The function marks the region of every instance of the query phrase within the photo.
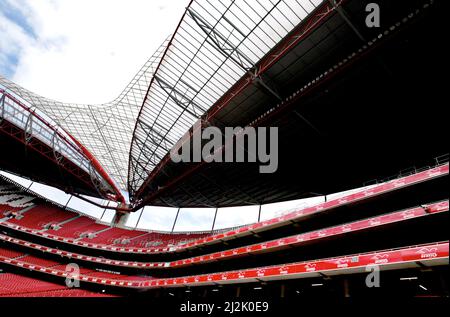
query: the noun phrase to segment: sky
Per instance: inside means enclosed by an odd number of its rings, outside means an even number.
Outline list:
[[[65,102],[97,104],[111,101],[118,95],[146,61],[168,36],[173,33],[188,3],[187,0],[6,0],[0,0],[0,73],[20,85],[43,96]]]
[[[160,45],[175,29],[189,0],[0,0],[0,74],[22,86],[40,95],[65,102],[97,104],[111,101],[117,96],[146,61]],[[145,207],[143,214],[136,212],[130,216],[127,225],[135,227],[140,216],[138,228],[171,231],[177,212],[175,208]],[[215,209],[181,209],[174,231],[211,230]],[[255,222],[258,217],[258,205],[248,207],[220,208],[217,214],[215,228],[225,228]],[[322,202],[324,197],[313,198],[263,206],[261,210],[261,219],[265,220],[301,206]],[[70,201],[68,206],[107,222],[112,220],[114,213],[86,203],[74,197]],[[66,204],[70,197],[63,192],[38,183],[33,183],[31,189],[62,204]],[[27,187],[32,183],[26,180],[14,178]]]

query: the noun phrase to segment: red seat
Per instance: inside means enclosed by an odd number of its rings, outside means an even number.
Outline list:
[[[14,297],[95,297],[112,296],[105,294],[97,293],[77,288],[70,289],[63,284],[58,284],[15,274],[5,273],[0,275],[0,296],[5,297],[11,296]]]
[[[23,252],[13,251],[15,250],[9,249],[8,249],[0,247],[0,257],[8,258],[12,259],[23,255]]]
[[[43,229],[46,224],[54,223],[54,224],[68,220],[77,216],[77,214],[69,211],[63,210],[55,206],[47,205],[38,205],[23,213],[23,217],[19,219],[13,218],[8,220],[8,222],[29,228],[36,229]]]
[[[88,217],[82,216],[69,221],[62,225],[60,229],[56,230],[50,230],[46,231],[46,233],[68,238],[78,238],[80,234],[87,231],[90,226],[95,225],[95,220]]]

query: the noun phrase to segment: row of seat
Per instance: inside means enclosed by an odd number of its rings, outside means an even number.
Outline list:
[[[135,261],[115,260],[102,257],[92,256],[57,249],[15,238],[0,233],[0,240],[15,245],[28,248],[49,254],[55,254],[70,259],[112,266],[150,269],[157,268],[178,267],[188,265],[198,264],[213,261],[219,259],[227,259],[247,254],[256,254],[260,252],[274,251],[284,247],[310,243],[317,240],[323,240],[345,234],[349,234],[392,224],[408,220],[416,219],[430,215],[449,211],[449,200],[432,203],[381,215],[325,228],[276,239],[268,241],[207,254],[199,256],[189,257],[183,259],[166,262],[147,262]]]
[[[201,245],[217,243],[226,240],[266,230],[321,213],[328,210],[357,203],[419,183],[425,182],[449,174],[449,163],[437,167],[411,175],[380,184],[369,189],[363,189],[345,196],[292,212],[282,216],[213,235],[205,233],[193,234],[178,234],[151,232],[118,228],[96,223],[93,219],[83,216],[77,216],[73,219],[62,224],[60,229],[38,230],[30,222],[41,223],[38,210],[35,214],[33,209],[26,212],[22,219],[16,219],[0,222],[0,226],[6,226],[13,229],[26,232],[30,234],[89,248],[125,253],[151,253],[172,252],[197,247]],[[52,208],[51,214],[65,214],[65,211]],[[31,220],[26,219],[28,214]],[[123,241],[127,242],[124,246]]]
[[[449,241],[443,241],[394,249],[375,251],[358,254],[352,254],[343,256],[269,266],[265,266],[248,269],[167,278],[154,278],[147,276],[137,276],[95,271],[88,272],[84,271],[74,275],[72,270],[66,270],[64,266],[50,265],[53,263],[37,263],[19,258],[11,258],[0,254],[0,263],[22,268],[31,271],[35,271],[62,278],[75,278],[82,282],[123,288],[144,289],[175,286],[187,286],[221,284],[251,282],[261,281],[284,278],[299,278],[357,272],[376,264],[380,269],[386,269],[390,267],[403,268],[421,267],[448,264],[449,250]]]
[[[352,254],[312,260],[314,257],[292,259],[276,265],[264,266],[268,262],[259,262],[253,266],[236,265],[231,272],[212,266],[207,274],[203,269],[189,272],[183,268],[180,274],[174,274],[169,277],[146,276],[145,271],[132,270],[140,274],[124,274],[120,266],[151,269],[157,267],[161,269],[171,266],[179,267],[241,256],[245,253],[258,254],[323,239],[400,222],[425,218],[432,214],[448,211],[448,200],[423,205],[381,214],[384,210],[374,211],[365,220],[363,214],[355,212],[355,218],[350,222],[343,221],[345,214],[340,215],[329,228],[322,223],[312,231],[301,229],[299,234],[287,235],[283,232],[282,237],[254,244],[231,247],[222,246],[220,251],[192,256],[169,262],[152,262],[120,261],[70,252],[70,243],[91,248],[101,248],[114,247],[119,252],[125,248],[109,244],[96,244],[84,241],[98,238],[109,243],[109,239],[119,239],[127,233],[131,233],[128,239],[133,240],[152,234],[144,231],[136,231],[95,223],[93,219],[85,222],[86,226],[97,225],[104,229],[94,231],[95,237],[65,238],[48,233],[51,231],[58,232],[57,228],[31,228],[17,224],[30,212],[28,221],[40,219],[38,205],[23,210],[23,218],[19,219],[13,218],[3,219],[0,225],[11,229],[0,235],[0,240],[4,241],[0,250],[0,262],[5,266],[49,275],[63,280],[70,275],[66,263],[79,259],[81,265],[78,278],[81,282],[125,288],[143,289],[184,285],[207,285],[213,283],[238,283],[285,278],[295,278],[355,272],[368,265],[381,265],[386,268],[393,266],[400,268],[439,265],[448,263],[448,241],[438,242],[428,239],[426,244],[395,249]],[[370,202],[382,200],[382,195],[396,191],[406,193],[405,189],[415,184],[424,183],[448,174],[448,163],[441,166],[366,189],[273,219],[209,237],[197,239],[191,243],[171,249],[172,251],[192,248],[199,245],[214,244],[216,239],[225,240],[256,233],[264,235],[264,230],[281,226],[285,223],[295,221],[298,227],[303,227],[304,219],[319,219],[315,215],[331,214],[331,210],[354,204],[360,209],[363,201]],[[66,215],[64,210],[51,207],[51,211],[42,213],[45,221],[53,220],[52,213],[60,213],[65,215],[57,218],[61,227],[86,217],[74,213]],[[66,245],[60,250],[31,242],[35,236],[51,239],[65,239]],[[20,231],[28,233],[25,240],[12,237],[10,233]],[[338,254],[358,251],[349,249]],[[402,207],[407,205],[408,201],[403,199]],[[113,271],[104,269],[116,265]],[[324,254],[321,256],[333,256],[333,254]],[[58,255],[64,258],[58,258],[53,255]]]
[[[23,201],[24,197],[33,198],[11,184],[2,184],[0,179],[0,218],[7,218],[6,223],[38,231],[42,231],[49,236],[56,236],[91,243],[106,245],[146,248],[161,247],[166,247],[185,243],[193,239],[203,237],[209,233],[183,233],[175,234],[137,230],[109,226],[101,223],[97,223],[95,219],[67,210],[63,210],[59,207],[46,202],[35,200],[33,205],[20,205],[14,202]]]
[[[21,213],[21,217],[12,217],[7,221],[10,223],[16,224],[30,228],[37,229],[45,229],[48,225],[48,227],[53,224],[57,224],[75,217],[78,216],[76,213],[69,211],[64,211],[57,207],[49,204],[39,204]]]
[[[5,297],[15,297],[19,296],[24,297],[110,297],[111,295],[89,291],[77,288],[68,288],[64,285],[45,281],[33,278],[10,273],[0,273],[0,296]]]
[[[4,184],[0,178],[0,213],[11,210],[17,210],[25,208],[33,205],[34,197],[22,192],[20,189],[11,184],[5,183]]]
[[[71,272],[67,264],[61,263],[61,262],[13,250],[6,247],[0,247],[0,263],[5,263],[31,270],[38,271],[58,276],[67,276],[67,272]],[[124,280],[128,281],[130,280],[134,281],[142,279],[138,276],[130,276],[114,272],[107,272],[81,267],[77,273],[81,275],[90,277],[94,281],[103,279],[114,280]],[[151,277],[146,277],[147,281]]]

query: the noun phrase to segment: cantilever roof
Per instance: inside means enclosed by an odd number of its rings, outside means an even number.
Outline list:
[[[82,143],[94,155],[121,190],[129,190],[132,196],[142,187],[149,175],[167,154],[172,147],[205,112],[217,103],[232,86],[246,74],[256,73],[255,68],[259,60],[313,11],[322,0],[203,0],[190,2],[185,13],[171,38],[164,43],[147,62],[115,101],[99,105],[68,104],[42,97],[23,88],[0,76],[0,85],[27,103],[50,116],[54,121]]]
[[[257,77],[257,63],[291,31],[309,15],[322,1],[318,0],[205,0],[191,2],[177,28],[150,84],[135,130],[131,147],[128,186],[131,198],[142,189],[149,176],[167,156],[168,152],[197,120],[203,120],[202,116],[209,109],[217,104],[237,81],[247,74],[253,74]],[[220,122],[209,122],[208,124],[220,124]]]

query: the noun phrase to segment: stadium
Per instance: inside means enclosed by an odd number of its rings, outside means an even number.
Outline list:
[[[448,57],[443,50],[444,1],[424,0],[392,1],[336,0],[195,1],[191,1],[172,33],[154,53],[118,97],[109,103],[95,105],[66,103],[46,98],[0,75],[0,297],[137,297],[185,299],[255,298],[320,299],[368,298],[374,296],[448,298],[448,178],[449,170],[445,112],[446,88],[443,67]],[[178,150],[180,144],[193,143],[196,132],[216,127],[219,133],[229,127],[277,127],[278,168],[272,173],[261,173],[257,162],[173,162],[170,153]],[[157,208],[159,214],[172,219],[166,230],[142,226],[148,208]],[[65,204],[33,189],[35,182],[56,189],[69,197]],[[206,227],[183,229],[183,217],[190,216],[195,224],[197,215],[209,219]],[[71,206],[71,199],[102,210],[101,216],[93,216]],[[239,223],[227,223],[228,209],[251,215]],[[294,201],[299,205],[290,210],[282,204]],[[224,152],[226,143],[213,154]],[[379,22],[374,16],[380,10]]]

